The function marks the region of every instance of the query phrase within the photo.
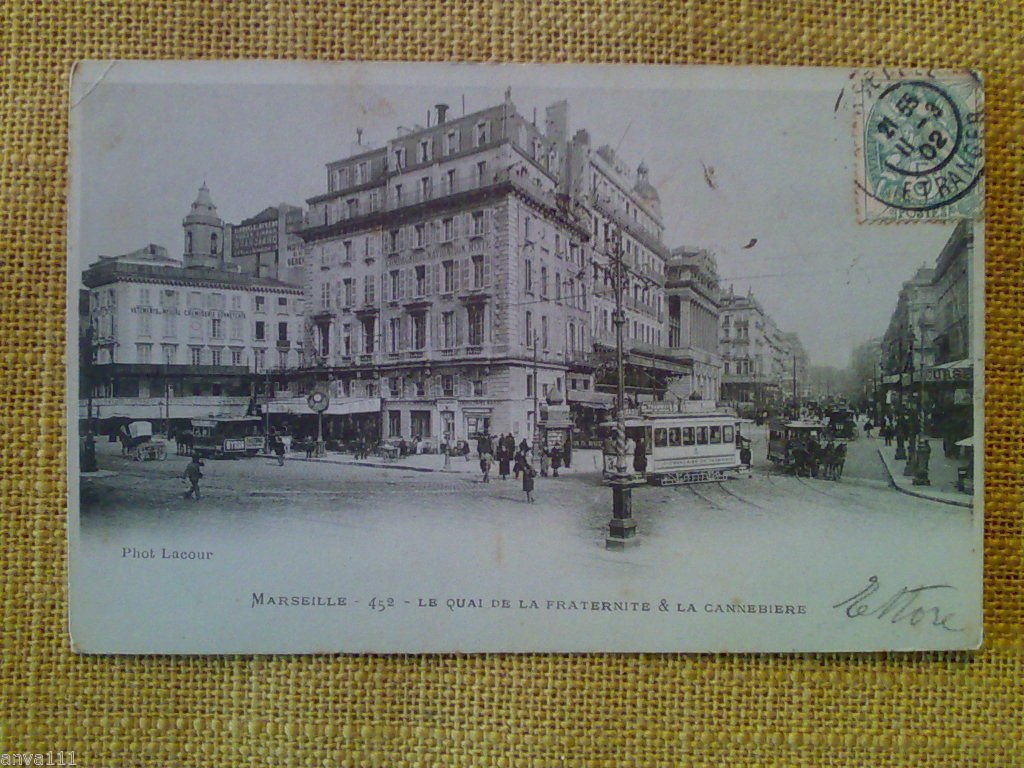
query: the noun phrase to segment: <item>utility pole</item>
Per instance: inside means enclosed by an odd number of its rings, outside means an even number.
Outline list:
[[[614,268],[613,288],[615,295],[615,307],[613,319],[616,330],[616,361],[617,379],[616,402],[617,423],[616,428],[616,460],[615,471],[610,481],[613,493],[613,516],[609,524],[609,534],[606,540],[606,549],[619,550],[636,543],[636,524],[632,516],[632,497],[631,478],[628,472],[628,456],[626,456],[625,395],[623,343],[623,329],[626,322],[623,307],[624,277],[621,232],[617,227],[611,233],[611,251],[609,255]]]
[[[271,453],[269,415],[270,417],[270,373],[269,368],[264,362],[265,384],[265,400],[266,402],[264,410],[265,426],[265,439],[266,453]]]
[[[538,391],[539,387],[538,372],[538,333],[534,327],[532,336],[533,352],[532,359],[533,399],[533,434],[530,438],[534,446],[535,458],[540,454],[537,453],[540,433],[539,420],[539,410]]]
[[[792,370],[792,395],[794,406],[797,416],[799,416],[799,403],[797,393],[797,371],[796,369],[797,363],[795,351],[792,355],[793,372]]]
[[[164,387],[165,409],[165,419],[166,433],[167,441],[171,439],[170,405],[171,389],[169,378],[169,364],[165,363],[164,368]]]

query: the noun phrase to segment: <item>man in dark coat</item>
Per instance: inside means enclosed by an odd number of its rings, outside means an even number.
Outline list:
[[[634,455],[634,470],[640,474],[645,474],[647,465],[645,442],[643,438],[640,438],[636,441]]]
[[[567,434],[563,449],[563,459],[566,469],[571,468],[572,452],[572,441],[571,434]]]
[[[190,486],[189,490],[185,492],[184,497],[186,499],[192,498],[198,501],[200,498],[200,493],[199,480],[204,476],[200,468],[203,464],[198,457],[193,455],[183,474],[183,478],[189,482]]]

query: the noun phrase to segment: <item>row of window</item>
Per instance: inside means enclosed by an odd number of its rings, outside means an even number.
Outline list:
[[[438,149],[445,158],[461,152],[462,146],[462,132],[460,127],[454,126],[444,131],[442,135],[425,136],[411,142],[393,141],[390,158],[384,156],[380,169],[386,171],[390,166],[395,170],[401,170],[410,166],[410,150],[412,154],[412,164],[424,164],[432,162]],[[362,160],[346,166],[330,169],[328,177],[328,188],[331,192],[365,184],[372,180],[375,162],[368,160]],[[472,137],[473,147],[478,148],[486,146],[491,140],[490,124],[486,121],[480,121],[473,128]]]
[[[189,346],[187,364],[194,366],[208,365],[217,366],[225,365],[238,366],[247,366],[247,360],[243,349],[236,348]],[[177,344],[161,344],[160,349],[160,363],[168,365],[176,365],[180,363]],[[142,364],[151,364],[157,361],[153,358],[154,345],[149,343],[136,343],[136,362]],[[253,349],[254,359],[257,371],[265,367],[267,349]],[[278,366],[287,367],[291,361],[289,352],[281,350],[278,354]]]
[[[555,272],[553,276],[553,297],[555,301],[582,310],[586,310],[588,301],[585,286],[582,281],[578,282],[575,278],[567,276],[563,277],[560,272]],[[551,299],[551,293],[549,289],[549,273],[547,265],[541,265],[539,271],[539,280],[535,278],[534,261],[530,258],[526,258],[524,262],[524,270],[523,289],[526,294],[533,295],[538,294],[541,299]]]
[[[205,337],[216,341],[225,338],[225,321],[221,318],[209,318],[206,323],[200,318],[190,318],[189,323],[189,338],[195,340],[204,339],[204,324],[208,330]],[[163,338],[177,338],[177,315],[162,315]],[[144,338],[152,336],[152,315],[142,314],[138,316],[138,336]],[[230,340],[243,340],[243,318],[233,316],[230,320]],[[254,338],[258,341],[266,339],[267,321],[254,321]],[[277,324],[277,341],[285,341],[289,340],[289,322],[280,320]]]
[[[422,378],[408,378],[400,376],[391,376],[387,378],[387,393],[390,398],[418,397],[435,396],[449,397],[464,396],[481,397],[487,395],[486,379],[464,379],[453,374],[443,374],[433,377],[432,383]]]
[[[524,312],[525,344],[526,348],[533,348],[536,342],[540,349],[549,349],[549,325],[547,316],[540,316],[539,334],[534,326],[534,317],[532,311]],[[570,320],[566,325],[566,336],[567,352],[573,352],[586,349],[585,329],[581,326]]]
[[[653,438],[655,447],[674,447],[715,444],[732,444],[735,438],[734,427],[730,425],[713,425],[711,426],[683,427],[655,428]]]
[[[143,307],[152,307],[154,291],[158,296],[158,306],[163,309],[178,309],[180,305],[180,297],[183,292],[186,296],[186,309],[206,309],[223,311],[227,309],[227,296],[221,292],[181,291],[141,285],[138,289],[138,304]],[[256,293],[253,297],[253,309],[259,313],[266,312],[267,296]],[[243,309],[242,295],[234,294],[230,296],[230,309],[238,312]],[[277,296],[276,301],[278,312],[288,312],[290,305],[288,296]],[[114,302],[114,293],[110,290],[108,299],[111,306]],[[106,292],[98,292],[101,300]]]
[[[658,345],[662,344],[662,332],[660,328],[635,319],[624,326],[624,334],[627,338],[649,344]],[[612,310],[603,307],[596,316],[595,321],[599,321],[599,327],[604,334],[609,335],[615,332],[612,320]]]

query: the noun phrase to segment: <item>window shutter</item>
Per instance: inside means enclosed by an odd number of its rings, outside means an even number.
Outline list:
[[[460,269],[461,273],[461,287],[464,289],[468,288],[472,286],[471,270],[471,258],[461,259]]]
[[[486,288],[490,286],[490,260],[487,253],[483,254],[483,284]]]
[[[462,346],[464,342],[464,322],[462,312],[457,309],[454,313],[455,329],[455,338],[456,346]]]

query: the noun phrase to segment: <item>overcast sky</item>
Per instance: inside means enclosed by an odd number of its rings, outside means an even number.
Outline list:
[[[843,71],[693,69],[605,67],[404,66],[261,65],[90,65],[73,89],[73,202],[70,236],[80,263],[158,243],[180,258],[183,240],[181,222],[204,179],[223,219],[233,223],[280,202],[303,204],[306,198],[326,191],[325,163],[346,156],[360,126],[365,141],[381,143],[394,136],[397,125],[425,124],[428,109],[440,102],[450,104],[453,115],[474,111],[500,102],[508,84],[518,111],[543,123],[544,106],[563,97],[570,103],[570,132],[586,127],[595,146],[609,142],[632,168],[645,159],[661,196],[667,244],[707,247],[715,251],[723,284],[744,293],[750,288],[783,330],[798,332],[814,365],[847,365],[853,345],[884,332],[902,284],[922,264],[932,265],[953,225],[858,225],[854,207],[852,110],[848,87],[837,111],[833,108],[849,74]],[[707,165],[715,188],[704,180]]]

